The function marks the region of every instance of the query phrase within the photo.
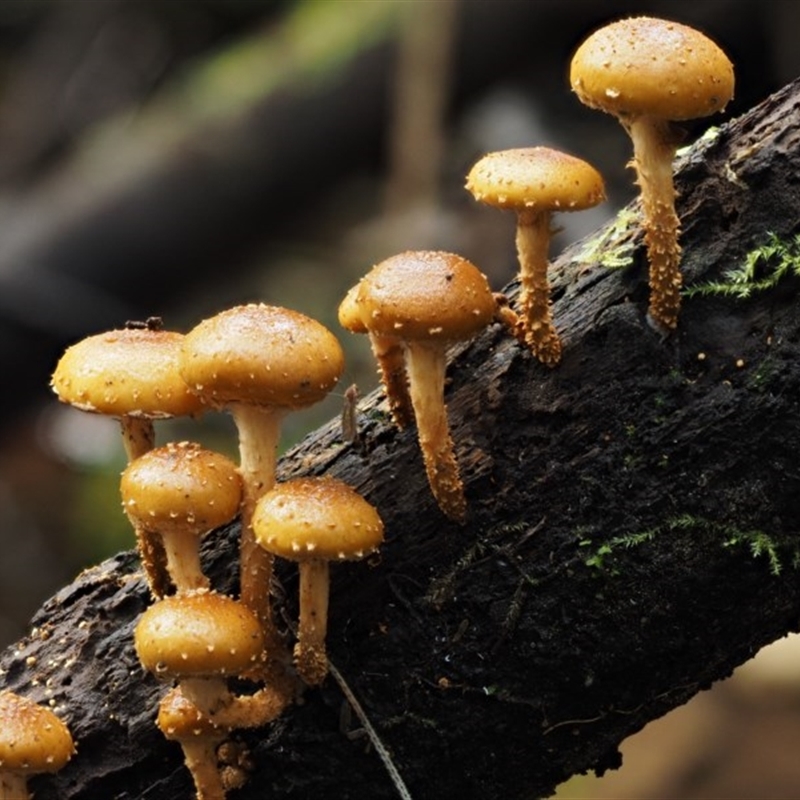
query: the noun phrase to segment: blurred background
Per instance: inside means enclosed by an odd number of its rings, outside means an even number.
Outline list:
[[[364,337],[344,336],[335,318],[341,296],[371,265],[400,250],[430,248],[458,251],[479,265],[498,289],[516,273],[513,218],[475,203],[463,188],[465,174],[483,152],[543,143],[577,154],[597,166],[607,179],[609,202],[595,210],[560,217],[554,250],[596,228],[633,196],[629,141],[613,118],[587,110],[571,95],[566,77],[571,53],[589,31],[622,14],[650,13],[697,26],[719,42],[737,66],[737,97],[718,122],[743,112],[800,73],[800,4],[784,0],[293,0],[3,0],[0,4],[0,361],[5,389],[0,394],[0,647],[16,640],[41,602],[82,568],[132,544],[130,529],[120,510],[117,483],[124,459],[116,423],[60,405],[48,389],[49,376],[63,348],[86,335],[156,315],[170,328],[186,331],[204,317],[237,303],[261,300],[297,309],[329,325],[349,351],[344,387],[356,381],[363,394],[375,387],[374,370]],[[769,763],[800,737],[800,683],[773,668],[749,667],[749,677],[737,677],[661,721],[628,742],[639,777],[625,769],[602,781],[576,780],[562,788],[562,797],[800,797],[798,759]],[[158,439],[191,438],[235,454],[233,426],[223,415],[209,414],[201,420],[162,425]],[[290,416],[284,438],[287,445],[339,411],[342,391],[318,408]],[[742,769],[745,758],[753,760],[753,781],[724,786],[726,770]],[[769,663],[798,663],[776,647]],[[754,739],[732,734],[739,719]],[[688,142],[710,123],[687,127]],[[689,713],[683,728],[672,718]]]

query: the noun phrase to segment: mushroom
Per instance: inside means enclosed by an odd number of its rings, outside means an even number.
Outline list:
[[[224,774],[219,767],[218,749],[237,728],[251,728],[260,727],[276,719],[287,705],[286,699],[266,686],[253,694],[232,696],[227,704],[218,708],[213,716],[204,713],[184,695],[181,686],[175,686],[160,700],[157,724],[167,740],[178,742],[182,749],[186,765],[192,776],[195,786],[198,800],[224,800],[228,787]]]
[[[157,722],[159,728],[168,740],[178,742],[182,748],[185,764],[192,776],[196,791],[197,800],[225,800],[226,792],[218,764],[217,749],[228,737],[233,728],[221,725],[212,718],[201,713],[182,693],[179,688],[172,688],[160,701]]]
[[[154,443],[153,420],[184,415],[195,415],[203,411],[203,404],[188,388],[178,372],[178,363],[183,334],[153,326],[118,329],[90,336],[67,348],[58,363],[52,376],[51,386],[61,401],[83,410],[116,417],[120,420],[126,452],[130,461],[152,448]]]
[[[199,554],[200,536],[232,520],[238,512],[242,496],[242,481],[235,464],[223,455],[202,448],[196,443],[180,442],[153,449],[131,462],[122,474],[120,487],[124,511],[136,529],[161,536],[167,560],[167,568],[173,583],[179,593],[209,586],[208,578],[202,572]]]
[[[492,321],[498,307],[486,278],[472,263],[455,254],[437,251],[409,251],[389,258],[374,267],[357,285],[352,301],[357,311],[353,311],[371,337],[395,337],[403,346],[410,398],[416,420],[420,444],[431,490],[442,511],[454,521],[464,522],[466,514],[466,503],[448,424],[444,396],[447,344],[469,338]]]
[[[548,253],[551,235],[551,219],[553,212],[581,210],[595,205],[606,199],[602,176],[590,165],[581,159],[547,147],[532,147],[506,150],[487,154],[474,165],[467,176],[466,187],[478,201],[503,209],[514,210],[517,215],[516,241],[520,271],[520,313],[514,334],[529,347],[536,358],[548,366],[554,366],[560,361],[562,345],[552,320],[548,274]]]
[[[328,670],[325,641],[327,628],[329,592],[329,562],[362,559],[376,550],[383,540],[383,523],[376,509],[347,484],[330,477],[311,477],[290,480],[277,485],[258,500],[253,517],[253,528],[259,545],[277,556],[299,563],[299,617],[295,658],[298,674],[309,685],[314,686],[323,682]]]
[[[73,740],[65,723],[49,709],[10,691],[4,689],[0,694],[0,800],[27,800],[30,796],[26,784],[30,775],[41,773],[51,773],[60,770],[70,759],[75,751]]]
[[[650,265],[649,275],[650,295],[648,319],[657,330],[667,334],[677,327],[682,279],[680,268],[681,249],[677,241],[680,223],[676,213],[672,163],[678,140],[669,123],[705,117],[723,109],[733,96],[734,84],[733,65],[719,46],[697,30],[679,23],[648,17],[634,17],[609,24],[590,35],[578,48],[571,62],[570,81],[573,90],[584,104],[616,116],[632,139],[634,154],[633,162],[641,192],[646,246]]]
[[[199,414],[205,406],[188,388],[178,373],[178,362],[183,334],[162,329],[153,321],[149,326],[124,328],[90,336],[67,348],[58,363],[52,376],[51,385],[60,400],[82,410],[117,417],[120,422],[124,445],[129,462],[151,449],[155,439],[153,420],[177,416]],[[142,532],[137,542],[141,560],[150,588],[155,596],[161,596],[167,588],[168,580],[158,538]]]
[[[277,644],[268,593],[272,571],[271,556],[255,545],[250,523],[255,500],[274,484],[280,422],[287,412],[312,405],[325,397],[337,382],[343,370],[344,358],[339,342],[322,324],[298,312],[263,304],[250,304],[232,308],[203,321],[185,336],[179,372],[187,383],[208,406],[230,410],[239,432],[240,468],[244,481],[244,498],[242,507],[241,570],[241,601],[261,619],[271,652]]]
[[[262,658],[264,641],[258,618],[241,603],[225,595],[200,590],[195,592],[167,597],[156,602],[141,615],[134,632],[134,641],[137,654],[144,668],[162,680],[179,679],[182,694],[202,713],[212,717],[231,703],[233,699],[225,679],[242,675]]]
[[[399,336],[369,331],[360,316],[360,306],[357,297],[360,285],[356,284],[348,292],[338,309],[338,318],[341,326],[353,333],[368,333],[371,349],[378,365],[379,376],[385,392],[391,415],[398,428],[403,429],[413,422],[414,414],[408,387],[403,342]]]

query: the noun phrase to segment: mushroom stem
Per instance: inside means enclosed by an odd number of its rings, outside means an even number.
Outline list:
[[[329,589],[329,562],[322,559],[309,559],[299,563],[299,604],[298,637],[294,652],[297,671],[304,682],[311,686],[319,685],[327,675],[328,667],[325,641],[327,629]]]
[[[392,416],[398,428],[403,429],[413,422],[414,416],[409,393],[403,344],[401,338],[374,333],[370,333],[369,338],[372,351],[378,364],[381,381],[384,388]]]
[[[151,594],[156,598],[163,597],[169,586],[170,579],[167,573],[166,558],[161,537],[155,532],[136,527],[135,532],[140,559]],[[153,449],[155,442],[155,431],[152,419],[145,417],[135,417],[128,414],[119,418],[124,449],[129,463]]]
[[[457,522],[464,523],[466,515],[466,504],[452,440],[450,435],[444,398],[444,385],[446,366],[445,343],[441,341],[412,341],[406,342],[406,364],[409,382],[409,390],[417,423],[418,435],[430,488],[444,514]]]
[[[27,784],[27,780],[25,776],[17,773],[7,772],[2,772],[0,775],[0,800],[28,800],[31,796],[28,791]]]
[[[516,243],[520,269],[520,288],[521,324],[524,330],[526,342],[536,358],[547,366],[555,366],[561,359],[561,343],[552,319],[548,274],[548,254],[551,235],[550,224],[552,215],[548,210],[530,210],[519,211],[516,235]]]
[[[218,712],[231,704],[233,697],[224,679],[213,677],[181,677],[179,683],[181,694],[201,713],[212,718]]]
[[[161,535],[162,542],[167,561],[167,569],[178,593],[210,588],[209,578],[203,573],[201,565],[198,536],[194,531],[164,531]]]
[[[155,431],[152,419],[145,417],[136,417],[129,415],[123,415],[120,419],[120,423],[124,447],[129,463],[153,449],[155,441]]]
[[[275,484],[277,453],[281,422],[284,412],[275,408],[249,405],[244,403],[232,403],[230,409],[238,430],[240,455],[240,470],[244,484],[241,517],[240,566],[241,600],[260,620],[265,636],[267,653],[273,654],[278,638],[273,619],[270,598],[270,586],[273,568],[273,556],[257,545],[253,533],[251,523],[256,500]]]
[[[656,327],[667,333],[677,328],[682,278],[680,270],[681,249],[677,241],[680,224],[675,209],[675,193],[672,169],[672,161],[675,151],[675,143],[667,122],[642,114],[624,122],[633,143],[634,153],[633,165],[636,170],[644,215],[645,243],[648,251],[650,288],[649,319]]]
[[[184,754],[185,765],[190,772],[196,789],[196,800],[226,800],[226,791],[217,762],[216,748],[226,739],[226,735],[212,736],[187,737],[178,739]]]

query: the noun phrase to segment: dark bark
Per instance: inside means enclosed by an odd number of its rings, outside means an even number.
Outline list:
[[[442,518],[429,495],[413,429],[399,433],[389,424],[381,396],[368,398],[361,412],[362,447],[343,444],[336,422],[318,431],[282,460],[281,476],[327,473],[343,478],[377,505],[387,525],[387,541],[375,563],[333,568],[329,651],[385,741],[415,798],[545,796],[572,773],[617,766],[619,741],[732,671],[764,645],[798,628],[800,480],[796,454],[800,448],[800,317],[795,276],[745,301],[695,298],[685,301],[678,333],[664,342],[646,326],[646,266],[635,212],[598,249],[579,242],[555,264],[555,318],[566,342],[563,363],[554,371],[537,364],[497,327],[453,353],[447,399],[470,502],[469,522],[461,528]],[[125,553],[82,575],[44,606],[34,619],[35,630],[0,659],[8,687],[61,707],[78,742],[79,754],[60,775],[34,781],[37,799],[187,797],[190,785],[177,746],[164,742],[153,723],[160,687],[138,667],[131,643],[132,626],[148,600],[134,557]],[[800,84],[795,83],[692,148],[678,168],[686,283],[717,278],[773,233],[783,238],[797,233],[800,208]],[[249,784],[231,797],[394,797],[394,790],[374,752],[341,729],[342,694],[331,680],[265,730],[242,732],[256,765]],[[206,544],[206,558],[217,587],[235,588],[235,529],[230,527]],[[280,568],[280,604],[288,619],[295,619],[296,573]],[[622,270],[600,265],[629,246],[631,263]]]

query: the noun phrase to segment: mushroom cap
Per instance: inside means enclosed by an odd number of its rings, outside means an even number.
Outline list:
[[[339,323],[346,329],[354,333],[368,333],[367,328],[360,316],[360,306],[358,300],[359,283],[349,289],[347,294],[340,304],[338,310],[338,315]]]
[[[497,306],[487,279],[472,263],[458,255],[439,251],[409,251],[390,257],[377,265],[356,285],[354,296],[349,293],[345,300],[345,319],[360,319],[364,328],[376,334],[410,340],[459,340],[468,338],[487,325],[493,318]]]
[[[542,146],[512,149],[489,153],[477,161],[467,176],[466,187],[478,201],[504,209],[522,210],[563,211],[581,210],[596,205],[605,199],[605,189],[602,177],[598,171],[585,161],[557,150]]]
[[[302,408],[313,404],[324,398],[337,382],[344,368],[344,356],[337,339],[320,323],[298,312],[264,304],[249,304],[229,309],[201,322],[185,336],[180,368],[183,378],[204,401],[214,406],[222,406],[234,402],[291,409]]]
[[[66,724],[49,709],[10,691],[0,691],[0,770],[26,774],[58,771],[68,762],[74,752],[74,744]]]
[[[180,741],[187,740],[199,740],[205,738],[222,738],[231,730],[230,726],[218,724],[212,716],[202,713],[191,701],[184,697],[179,687],[174,687],[160,700],[157,721],[157,725],[167,739]]]
[[[264,647],[264,640],[258,620],[244,605],[225,595],[204,591],[167,597],[150,606],[141,616],[134,632],[135,649],[143,666],[159,678],[190,677],[209,677],[240,674],[257,661]]]
[[[191,531],[199,535],[228,522],[237,515],[242,496],[242,480],[235,464],[229,458],[190,442],[174,442],[150,451],[131,462],[122,473],[120,488],[124,509],[132,523],[163,534],[173,531]]]
[[[706,116],[723,109],[733,96],[734,84],[733,65],[719,46],[699,31],[678,23],[650,17],[634,17],[609,24],[590,35],[578,48],[571,62],[570,81],[572,88],[584,104],[621,117],[647,115],[666,120],[686,120]]]
[[[183,335],[178,332],[137,328],[114,330],[88,337],[68,348],[61,357],[52,376],[51,386],[62,402],[69,403],[83,410],[120,417],[127,415],[136,417],[155,418],[197,414],[203,410],[203,404],[189,389],[179,374],[178,365]]]
[[[293,479],[277,485],[260,498],[256,505],[252,522],[253,531],[259,544],[271,553],[293,561],[314,560],[358,560],[375,551],[383,540],[383,523],[376,509],[347,484],[329,476]]]

